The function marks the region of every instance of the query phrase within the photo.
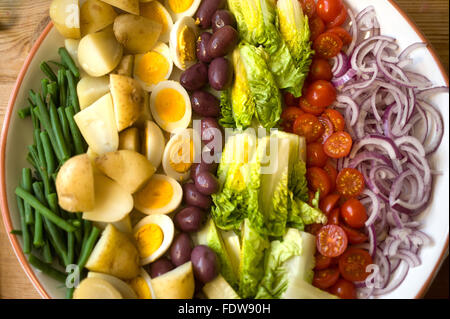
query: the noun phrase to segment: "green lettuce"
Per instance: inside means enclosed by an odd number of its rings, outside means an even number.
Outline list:
[[[220,99],[221,117],[219,120],[219,124],[223,127],[228,128],[236,128],[236,123],[233,116],[231,100],[230,94],[230,90],[226,90],[221,93]]]

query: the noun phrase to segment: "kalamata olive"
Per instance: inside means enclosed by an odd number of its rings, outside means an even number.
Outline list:
[[[192,251],[191,256],[191,260],[194,272],[195,278],[199,280],[203,283],[207,283],[214,279],[218,275],[217,264],[217,258],[215,253],[208,246],[200,245],[195,247]]]
[[[211,62],[213,58],[208,55],[207,50],[208,45],[212,35],[210,32],[203,32],[199,37],[197,41],[196,53],[199,60],[199,61],[207,63]]]
[[[180,84],[186,89],[190,91],[194,91],[200,89],[208,83],[208,67],[206,63],[200,62],[190,67],[181,74],[180,79]]]
[[[199,192],[205,195],[210,195],[216,193],[219,189],[219,184],[217,179],[212,173],[205,171],[197,173],[194,183],[195,181],[195,186]]]
[[[201,208],[207,211],[210,209],[212,202],[210,197],[205,195],[204,195],[198,191],[194,183],[187,183],[183,185],[183,194],[184,200],[187,205],[194,206]]]
[[[151,264],[150,265],[150,274],[151,278],[155,278],[168,272],[174,269],[175,267],[171,261],[165,257],[162,257],[156,261]]]
[[[215,96],[208,92],[204,91],[194,91],[191,96],[191,104],[194,111],[198,114],[202,116],[211,117],[218,117],[220,114],[220,102]]]
[[[214,33],[209,42],[207,48],[207,54],[213,58],[221,57],[225,56],[233,51],[238,41],[238,32],[232,26],[228,25],[221,28]]]
[[[190,175],[193,181],[196,177],[199,172],[207,171],[214,174],[216,173],[218,167],[218,163],[211,158],[212,157],[210,152],[203,152],[202,154],[201,161],[200,163],[196,163],[192,165],[191,169],[191,173]],[[204,159],[208,159],[207,161]]]
[[[203,29],[207,29],[211,27],[211,19],[214,13],[219,9],[223,8],[226,4],[226,0],[203,0],[195,15],[196,21],[196,23],[200,25]]]
[[[218,122],[215,118],[210,117],[206,117],[201,120],[201,138],[203,142],[207,144],[211,142],[215,139],[220,139],[221,141],[222,134],[221,129]]]
[[[205,212],[197,207],[191,206],[183,209],[176,214],[174,218],[174,222],[176,227],[184,232],[188,232],[189,233],[198,231],[202,227],[204,223],[205,217]]]
[[[231,26],[236,29],[236,20],[234,16],[230,11],[226,10],[217,10],[212,17],[211,24],[212,22],[212,28],[214,33],[218,30],[222,28],[227,25]]]
[[[233,73],[232,66],[226,58],[221,57],[219,58],[215,58],[210,64],[208,73],[210,86],[214,89],[218,91],[222,91],[228,89],[231,85],[233,77]]]
[[[170,257],[173,264],[177,267],[191,260],[190,259],[192,248],[191,240],[188,234],[184,233],[179,233],[174,239],[170,248]]]

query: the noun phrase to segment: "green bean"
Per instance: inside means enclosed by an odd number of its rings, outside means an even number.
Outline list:
[[[60,102],[59,106],[65,106],[66,100],[66,81],[65,68],[60,68],[59,70],[58,68],[57,81],[59,89],[59,102]]]
[[[83,242],[87,241],[87,239],[91,231],[92,227],[93,226],[91,221],[87,220],[83,220]]]
[[[18,115],[21,119],[25,119],[27,117],[31,115],[31,107],[29,106],[27,107],[26,107],[17,111]]]
[[[34,128],[38,128],[40,127],[39,123],[39,119],[34,110],[36,108],[31,108],[31,116],[33,127]]]
[[[74,288],[72,287],[73,288],[68,288],[66,289],[66,293],[65,298],[67,299],[71,299],[73,298]]]
[[[78,78],[80,77],[80,74],[78,69],[73,60],[66,49],[67,48],[61,47],[58,50],[58,52],[64,65],[68,65],[67,66],[74,76]]]
[[[62,131],[66,144],[71,155],[73,154],[74,148],[68,120],[63,107],[59,107],[57,110],[59,118],[61,125]]]
[[[66,74],[68,82],[68,85],[70,93],[70,100],[73,107],[74,107],[75,113],[78,113],[80,110],[79,102],[77,93],[75,79],[72,73],[68,70],[66,70]]]
[[[70,94],[71,96],[70,92],[71,93],[70,89],[68,85],[66,85],[66,102],[64,106],[67,107],[71,106],[71,97]]]
[[[22,231],[17,229],[14,229],[10,231],[10,234],[20,236],[22,236],[23,232]]]
[[[57,80],[57,78],[55,74],[48,64],[44,61],[40,64],[40,68],[42,71],[50,80],[55,81]]]
[[[47,100],[47,96],[48,92],[47,85],[49,84],[49,80],[47,78],[43,78],[41,81],[41,92],[45,102]]]
[[[33,105],[37,105],[37,95],[31,88],[29,91],[29,96]]]
[[[67,264],[73,264],[74,260],[75,239],[74,233],[67,233],[67,245],[68,249],[67,254]]]
[[[30,264],[42,272],[46,274],[52,278],[63,283],[65,283],[66,277],[66,275],[60,271],[45,263],[33,255],[29,255],[28,260]]]
[[[35,144],[36,146],[37,152],[39,159],[41,167],[41,169],[47,171],[46,167],[46,161],[43,147],[42,142],[40,138],[40,130],[38,129],[34,129],[33,135]]]
[[[34,236],[33,245],[36,247],[41,247],[45,245],[43,234],[43,220],[42,216],[39,212],[39,211],[35,210]],[[36,182],[31,186],[33,186],[33,190],[36,196],[37,197],[42,201],[42,198],[39,198],[40,196],[41,188],[43,187],[41,182]]]
[[[29,168],[23,168],[22,171],[22,179],[21,184],[23,188],[29,192],[33,191],[32,190],[32,176],[31,169]],[[25,203],[24,206],[24,211],[25,221],[27,225],[33,224],[34,222],[34,218],[32,208],[29,204]]]
[[[48,94],[49,94],[52,100],[55,105],[59,104],[59,98],[58,85],[56,82],[52,82],[48,84],[47,87]]]
[[[22,231],[23,248],[23,252],[28,255],[31,251],[31,244],[30,235],[28,231],[28,227],[25,221],[25,217],[24,206],[23,200],[18,196],[16,196],[16,199],[19,212]]]
[[[40,131],[40,137],[42,144],[44,152],[46,164],[47,171],[48,175],[52,175],[55,171],[56,170],[56,166],[53,148],[49,139],[48,134],[46,131],[42,131],[41,133]]]
[[[37,164],[35,163],[31,155],[29,154],[31,153],[28,153],[26,159],[31,165],[31,166],[36,167]]]
[[[42,252],[44,260],[45,263],[50,264],[53,262],[53,258],[50,245],[48,241],[47,239],[43,247],[43,252]]]
[[[87,241],[84,241],[82,246],[82,250],[77,263],[81,272],[85,265],[100,234],[101,230],[98,228],[94,226],[86,240]]]
[[[80,131],[76,123],[75,122],[74,117],[75,113],[73,107],[69,107],[65,109],[66,114],[69,124],[73,139],[75,148],[75,152],[77,155],[82,154],[85,152],[85,143]]]
[[[50,60],[46,62],[51,63],[59,68],[65,68],[67,67],[63,64],[55,61]]]
[[[21,187],[17,187],[15,190],[16,195],[20,196],[25,202],[29,203],[32,207],[40,212],[43,216],[47,218],[60,228],[61,228],[68,232],[72,232],[76,230],[76,227],[75,227],[63,219],[56,215],[56,214],[46,207],[34,196]]]
[[[62,160],[59,161],[64,162],[70,158],[70,154],[67,147],[63,134],[56,107],[53,102],[50,102],[50,117],[51,123],[56,140],[59,149],[62,155]]]

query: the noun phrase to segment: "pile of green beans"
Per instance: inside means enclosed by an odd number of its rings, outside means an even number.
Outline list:
[[[86,153],[87,145],[80,132],[74,120],[74,116],[80,109],[76,88],[80,75],[79,71],[66,49],[62,46],[58,51],[61,61],[52,63],[57,70],[55,70],[45,61],[40,64],[40,68],[45,76],[41,81],[40,92],[29,91],[28,106],[18,111],[18,116],[23,119],[31,117],[33,125],[33,144],[28,146],[27,160],[33,168],[23,168],[20,184],[15,191],[22,229],[11,232],[22,237],[24,251],[31,265],[58,281],[65,283],[68,275],[65,270],[68,265],[75,264],[79,266],[81,280],[85,275],[84,267],[100,234],[100,230],[89,221],[82,219],[81,213],[70,213],[63,210],[58,204],[55,183],[57,172],[64,162],[76,155]],[[66,298],[72,298],[73,288],[66,288]]]

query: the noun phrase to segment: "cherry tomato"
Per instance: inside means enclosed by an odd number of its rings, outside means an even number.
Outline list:
[[[332,158],[336,159],[346,157],[350,153],[352,146],[353,142],[351,136],[346,132],[341,131],[334,133],[328,138],[324,144],[324,150],[327,155]]]
[[[350,247],[339,259],[339,269],[342,276],[345,279],[353,282],[364,281],[370,273],[366,271],[367,266],[373,263],[371,255],[365,250],[358,248]]]
[[[325,24],[321,18],[317,16],[315,16],[315,17],[309,20],[310,34],[310,40],[313,41],[321,34],[325,32],[326,28]]]
[[[283,95],[285,104],[287,107],[292,106],[297,106],[299,102],[299,99],[294,97],[290,92],[284,92]]]
[[[340,37],[343,42],[344,45],[347,45],[351,43],[352,41],[352,37],[349,33],[348,31],[347,31],[343,28],[339,26],[337,26],[327,30],[327,32],[331,32],[334,33]]]
[[[307,18],[311,18],[315,15],[316,11],[316,4],[314,0],[300,0],[300,4],[301,2],[303,12],[309,17]]]
[[[328,81],[321,80],[317,80],[310,85],[306,93],[306,100],[314,107],[321,107],[323,112],[325,108],[331,105],[336,99],[336,90],[334,86]]]
[[[316,236],[320,230],[323,226],[323,225],[318,223],[314,223],[306,226],[306,231]]]
[[[344,131],[345,127],[345,120],[341,113],[338,111],[334,109],[327,108],[322,116],[326,117],[332,122],[333,126],[335,132]]]
[[[353,283],[343,279],[339,279],[329,290],[330,293],[337,296],[342,299],[355,299],[357,298],[355,285]]]
[[[320,115],[324,111],[325,107],[322,107],[312,106],[305,97],[301,97],[299,101],[299,105],[302,110],[307,113],[309,113],[315,115]]]
[[[350,226],[354,228],[362,228],[367,220],[368,217],[364,206],[359,200],[354,198],[349,198],[341,207],[341,216],[346,223]]]
[[[327,269],[331,264],[332,259],[330,257],[326,257],[320,254],[321,253],[316,253],[315,258],[315,268],[313,269],[320,270]]]
[[[331,212],[336,206],[337,205],[340,198],[340,195],[338,194],[331,194],[324,197],[322,197],[322,199],[320,201],[319,207],[323,213],[324,213],[328,216]]]
[[[347,248],[348,242],[347,236],[344,230],[340,226],[336,225],[327,225],[323,226],[317,235],[316,242],[317,248],[319,253],[327,257],[337,257],[343,254]]]
[[[320,143],[314,142],[309,144],[308,144],[306,149],[307,153],[307,159],[306,163],[308,167],[314,166],[319,167],[324,167],[327,162],[328,158],[323,150],[323,145]]]
[[[320,191],[320,196],[323,197],[327,196],[329,194],[331,187],[328,175],[322,168],[316,167],[312,167],[307,170],[307,177],[309,188],[313,190],[313,192]]]
[[[309,76],[312,81],[323,80],[327,81],[331,81],[333,77],[331,66],[328,60],[320,58],[315,58],[312,63],[310,68],[310,72]]]
[[[304,114],[304,113],[300,108],[293,106],[289,106],[284,109],[281,115],[283,129],[288,132],[292,132],[293,128],[293,125],[296,119],[300,116]]]
[[[332,21],[328,23],[327,24],[327,28],[332,28],[334,27],[343,25],[347,19],[348,15],[347,9],[345,5],[343,5],[341,10],[337,17]]]
[[[336,180],[338,173],[336,169],[330,161],[328,161],[323,168],[328,174],[330,178],[331,186],[332,191],[334,191],[336,186]]]
[[[320,270],[315,271],[312,284],[316,287],[322,289],[326,289],[334,285],[338,280],[340,275],[339,272],[338,268],[334,267],[335,268],[331,268]]]
[[[365,186],[364,177],[359,171],[353,168],[344,168],[338,175],[336,181],[336,187],[338,192],[345,197],[355,197],[359,196],[364,189]]]
[[[328,59],[332,58],[338,55],[341,50],[343,46],[343,43],[339,36],[330,32],[326,32],[321,34],[314,40],[313,44],[313,48],[315,51],[317,56]]]
[[[298,135],[305,137],[307,144],[315,141],[323,134],[324,128],[319,121],[317,117],[311,114],[306,113],[299,116],[295,121],[293,127],[293,132]]]
[[[328,220],[327,225],[338,225],[340,224],[339,220],[340,214],[340,209],[338,208],[334,208],[331,212],[329,216],[328,215]]]
[[[368,241],[368,237],[363,233],[354,229],[341,224],[339,225],[343,228],[347,235],[349,243],[352,244],[357,245],[355,244],[360,244],[364,243]]]
[[[332,122],[326,117],[320,116],[318,119],[323,126],[324,128],[324,132],[323,134],[318,140],[319,143],[324,144],[329,137],[334,133],[334,130]]]
[[[316,8],[317,14],[320,17],[326,22],[330,22],[332,21],[338,16],[342,9],[343,5],[342,0],[318,0]]]

